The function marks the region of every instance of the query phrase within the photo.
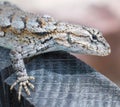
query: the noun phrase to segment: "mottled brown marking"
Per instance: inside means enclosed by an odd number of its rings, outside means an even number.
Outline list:
[[[65,41],[61,38],[55,38],[56,41]]]
[[[38,25],[42,28],[46,25],[46,21],[42,18],[37,18],[37,20],[36,21],[40,24]]]

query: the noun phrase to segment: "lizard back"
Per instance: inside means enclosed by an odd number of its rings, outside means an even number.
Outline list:
[[[23,30],[26,30],[26,32],[32,32],[32,33],[53,31],[55,28],[56,30],[56,25],[54,24],[58,23],[51,17],[47,15],[45,15],[41,17],[40,15],[31,13],[28,13],[21,10],[14,5],[9,4],[11,3],[5,2],[1,2],[0,5],[0,27],[4,27],[8,28],[10,27],[15,30],[17,31],[15,32],[19,32]],[[52,24],[52,28],[51,26]]]
[[[8,2],[0,2],[0,42],[1,40],[0,46],[2,46],[8,48],[13,49],[15,45],[23,45],[31,43],[34,37],[34,41],[38,41],[43,37],[40,37],[46,35],[50,32],[56,28],[56,26],[54,24],[56,23],[52,17],[45,15],[47,16],[44,16],[40,17],[40,15],[36,15],[31,13],[27,13],[21,10],[17,7],[16,6],[11,4]],[[52,28],[51,26],[52,24]],[[9,42],[6,42],[7,41]]]

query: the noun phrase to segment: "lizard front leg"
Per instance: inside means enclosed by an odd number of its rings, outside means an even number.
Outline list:
[[[11,50],[10,54],[12,65],[17,74],[17,79],[12,85],[10,89],[12,90],[14,86],[17,86],[15,85],[19,84],[18,93],[18,100],[22,99],[21,98],[22,87],[23,89],[24,87],[24,89],[29,96],[30,94],[30,92],[28,88],[29,87],[33,89],[34,89],[34,85],[29,82],[29,80],[33,80],[35,78],[32,76],[28,76],[26,70],[25,65],[23,59],[22,51],[21,47],[17,47],[16,49],[12,50]]]

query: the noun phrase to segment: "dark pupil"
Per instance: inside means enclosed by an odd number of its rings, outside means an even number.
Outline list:
[[[96,35],[92,35],[92,38],[95,40],[97,40],[97,36]]]

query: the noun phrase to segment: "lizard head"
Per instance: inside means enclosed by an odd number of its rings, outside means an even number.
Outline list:
[[[58,45],[58,49],[63,50],[65,50],[69,52],[75,53],[88,54],[92,55],[105,56],[110,54],[111,50],[109,45],[105,39],[102,35],[102,33],[96,29],[87,27],[86,26],[72,25],[65,25],[67,26],[65,30],[57,36],[56,37],[55,39]]]

